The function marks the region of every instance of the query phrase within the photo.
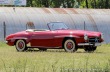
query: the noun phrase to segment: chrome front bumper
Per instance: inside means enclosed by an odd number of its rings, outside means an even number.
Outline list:
[[[101,43],[78,43],[78,46],[101,46]]]

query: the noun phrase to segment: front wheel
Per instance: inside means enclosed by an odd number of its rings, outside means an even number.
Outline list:
[[[17,51],[22,52],[27,50],[28,49],[24,40],[17,40],[15,46]]]
[[[65,40],[64,44],[64,48],[66,52],[73,52],[77,51],[77,47],[75,43],[76,42],[71,39],[66,39],[68,40]]]

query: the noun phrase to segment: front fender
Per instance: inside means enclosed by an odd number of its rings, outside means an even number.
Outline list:
[[[62,46],[62,45],[65,40],[65,39],[70,38],[74,39],[77,45],[77,40],[81,38],[79,36],[71,35],[59,35],[61,36],[56,36],[54,37],[55,41],[54,39],[55,47],[57,45],[58,46]],[[56,45],[56,43],[57,43],[57,44]]]
[[[81,38],[79,36],[73,35],[61,35],[59,36],[55,36],[55,38],[63,38],[68,37],[77,38]]]

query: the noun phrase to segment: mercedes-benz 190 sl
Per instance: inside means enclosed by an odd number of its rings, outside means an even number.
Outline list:
[[[17,51],[25,51],[29,48],[38,48],[40,50],[46,51],[48,49],[63,49],[68,52],[73,52],[77,51],[78,48],[83,48],[84,50],[89,52],[97,50],[96,49],[98,45],[99,47],[104,40],[103,38],[103,34],[100,32],[89,31],[83,30],[74,30],[70,29],[62,22],[52,22],[47,24],[48,29],[47,30],[41,29],[42,30],[32,29],[28,29],[24,31],[18,32],[7,36],[6,39],[6,43],[11,46],[14,46],[15,45]]]

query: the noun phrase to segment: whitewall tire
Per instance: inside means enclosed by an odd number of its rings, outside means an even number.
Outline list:
[[[22,52],[27,50],[27,48],[26,44],[24,40],[17,40],[15,46],[17,51]]]
[[[75,52],[77,50],[75,42],[71,39],[66,39],[68,40],[65,40],[64,44],[64,48],[66,52]]]

